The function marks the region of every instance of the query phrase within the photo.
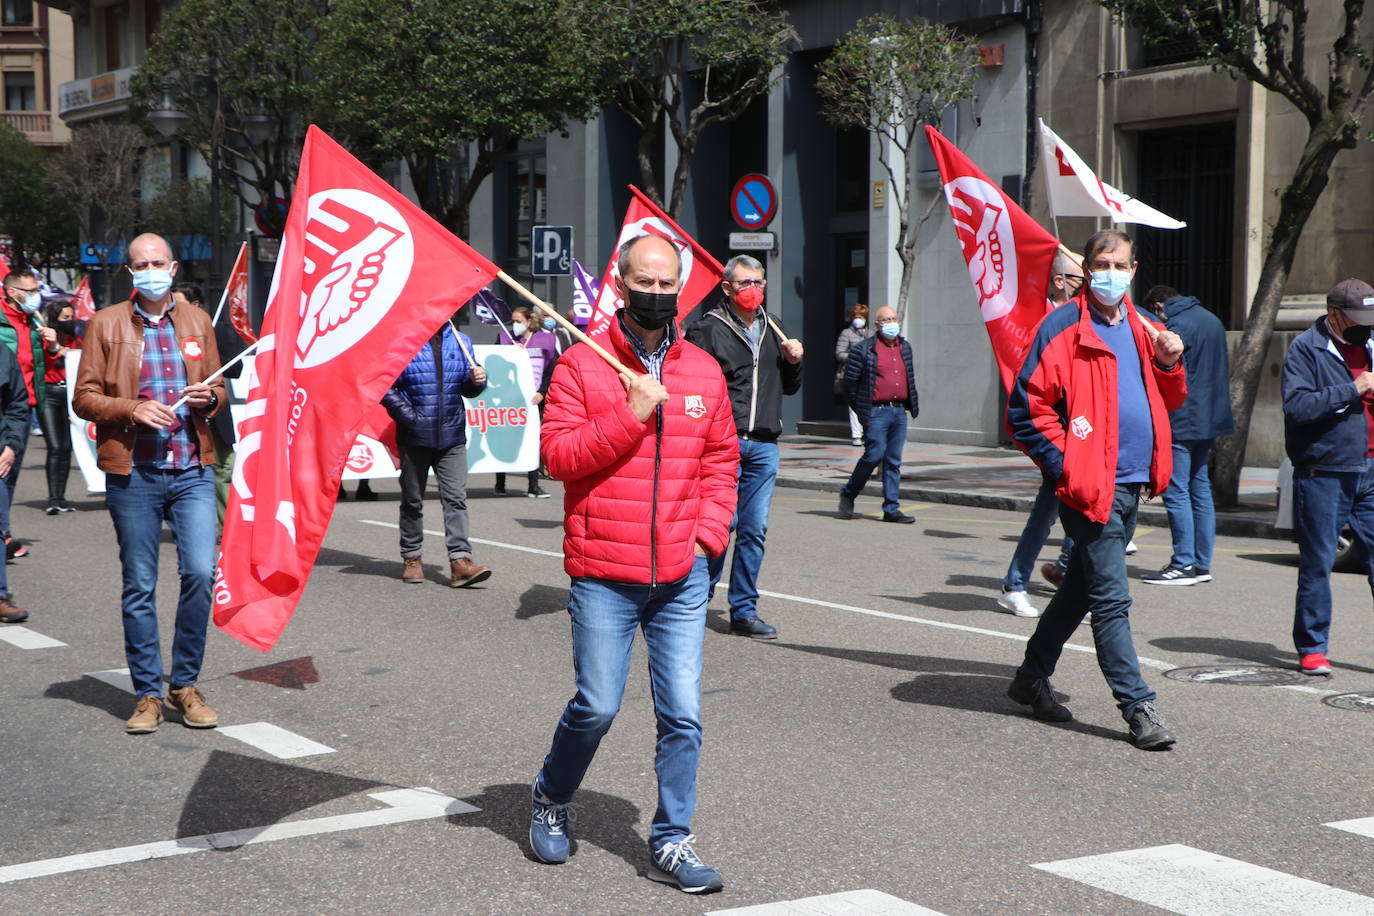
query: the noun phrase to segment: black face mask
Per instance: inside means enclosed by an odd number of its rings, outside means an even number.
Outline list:
[[[1366,344],[1370,338],[1371,334],[1371,326],[1353,325],[1344,330],[1341,335],[1345,342],[1352,345],[1357,345],[1361,346]]]
[[[58,320],[53,323],[53,327],[61,334],[71,337],[77,336],[77,326],[75,320]]]
[[[642,328],[652,331],[661,329],[676,317],[679,296],[675,293],[653,293],[629,289],[626,301],[626,310],[630,318]]]

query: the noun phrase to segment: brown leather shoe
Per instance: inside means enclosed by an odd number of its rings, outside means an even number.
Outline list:
[[[450,587],[455,588],[465,587],[485,581],[491,576],[491,567],[476,565],[469,556],[451,561],[451,576]]]
[[[29,615],[27,611],[14,605],[8,597],[0,598],[0,623],[15,624],[20,623],[28,619]]]
[[[139,698],[133,714],[126,722],[126,732],[130,734],[145,734],[155,732],[164,719],[162,697],[153,695],[146,695]]]
[[[425,581],[421,557],[413,557],[403,558],[403,567],[402,580],[404,583],[411,584],[421,583]]]
[[[170,689],[168,696],[168,705],[181,713],[184,726],[195,728],[211,728],[218,725],[218,717],[214,710],[209,707],[199,689],[194,686]]]

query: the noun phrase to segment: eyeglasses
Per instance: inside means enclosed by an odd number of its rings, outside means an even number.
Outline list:
[[[1080,282],[1084,280],[1084,275],[1072,274],[1065,273],[1058,275],[1065,279],[1072,279],[1080,281]]]
[[[766,280],[762,279],[744,279],[742,280],[734,280],[728,281],[739,287],[744,288],[755,287],[763,288],[766,284]]]

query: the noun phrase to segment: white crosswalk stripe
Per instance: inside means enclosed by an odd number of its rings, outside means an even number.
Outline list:
[[[15,625],[8,625],[0,629],[0,640],[25,650],[61,647],[68,645],[23,626]]]
[[[1296,911],[1354,916],[1374,916],[1374,899],[1271,869],[1183,845],[1173,844],[1037,864],[1032,867],[1183,916],[1289,916]]]
[[[865,889],[786,901],[707,912],[706,916],[943,916],[937,912],[874,889]]]

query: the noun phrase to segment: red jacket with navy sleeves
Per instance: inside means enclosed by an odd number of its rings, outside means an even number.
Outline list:
[[[1119,440],[1116,356],[1093,328],[1091,313],[1083,295],[1048,314],[1039,325],[1008,399],[1007,423],[1017,444],[1056,483],[1058,499],[1095,522],[1106,523],[1113,501]],[[1186,380],[1182,360],[1166,371],[1154,362],[1152,343],[1129,299],[1122,304],[1125,320],[1131,322],[1143,379],[1150,408],[1154,436],[1148,487],[1153,496],[1165,490],[1172,471],[1171,430],[1168,412],[1178,408],[1186,398]]]
[[[588,345],[571,346],[558,361],[547,394],[540,446],[549,473],[565,485],[565,569],[568,574],[634,584],[660,584],[683,579],[692,568],[697,540],[715,557],[726,549],[736,498],[738,443],[728,392],[717,360],[682,338],[669,345],[661,375],[670,399],[646,421],[640,422],[628,407],[626,389],[617,372]],[[642,364],[615,319],[597,341],[631,369],[640,369]]]

